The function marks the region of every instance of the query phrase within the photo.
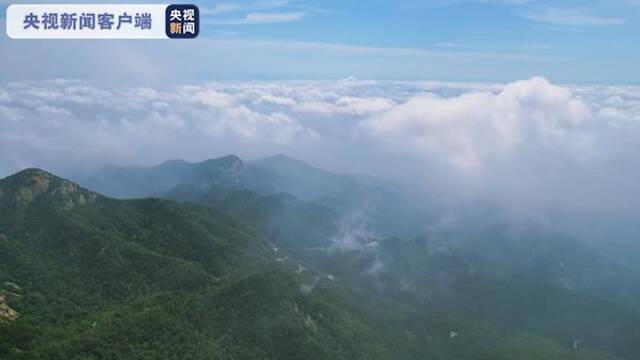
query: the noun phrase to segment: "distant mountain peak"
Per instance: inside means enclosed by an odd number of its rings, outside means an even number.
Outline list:
[[[233,154],[230,154],[219,158],[219,160],[224,160],[234,162],[242,162],[241,158]]]
[[[298,159],[285,154],[279,153],[262,159],[254,160],[255,163],[259,163],[275,165],[281,167],[285,167],[289,168],[293,167],[298,168],[313,169],[320,170],[302,160]]]
[[[242,159],[235,155],[227,155],[217,159],[218,161],[223,163],[226,167],[234,168],[242,165],[243,163]]]
[[[268,157],[267,158],[267,159],[280,160],[287,160],[291,161],[292,160],[297,160],[292,157],[283,153],[276,153],[278,154],[274,154]]]
[[[221,171],[225,174],[230,175],[237,175],[242,169],[244,165],[243,161],[238,156],[234,155],[227,155],[222,157],[213,159],[206,160],[199,164],[213,167],[213,170],[217,170]]]
[[[16,177],[44,177],[51,178],[55,177],[55,176],[48,172],[44,170],[37,168],[27,168],[7,177],[7,178]]]
[[[173,166],[180,165],[188,164],[190,163],[185,160],[181,159],[173,159],[165,161],[159,165],[163,167],[169,166]]]
[[[266,160],[279,161],[298,162],[304,162],[300,160],[292,157],[283,153],[278,153],[273,155],[266,158],[264,159]]]
[[[41,200],[45,200],[58,205],[66,209],[70,209],[96,200],[98,195],[82,188],[74,183],[70,181],[63,179],[43,170],[35,168],[29,168],[0,180],[0,200],[8,204],[16,205],[20,207],[24,207]]]
[[[0,185],[7,185],[1,187],[16,187],[20,189],[28,189],[35,194],[37,194],[46,191],[49,187],[51,182],[56,180],[55,176],[43,170],[36,168],[28,168],[5,178],[0,181]]]

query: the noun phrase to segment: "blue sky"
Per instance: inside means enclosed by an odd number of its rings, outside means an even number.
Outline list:
[[[247,80],[341,78],[349,76],[377,79],[487,81],[510,81],[540,75],[560,83],[640,83],[640,49],[636,41],[640,33],[640,0],[597,0],[575,1],[513,0],[355,1],[250,0],[199,2],[205,25],[198,40],[185,43],[162,41],[24,41],[1,39],[0,79],[13,80],[48,77],[101,78],[96,69],[127,68],[132,64],[120,64],[125,53],[129,63],[145,62],[143,75],[137,74],[135,68],[127,71],[125,78],[143,82],[166,77],[170,80],[179,80],[180,76],[168,76],[165,70],[170,68],[167,53],[188,53],[189,66],[181,77],[190,79]],[[45,58],[42,51],[48,54],[72,52],[74,56]],[[115,71],[106,70],[107,79],[114,79]],[[104,50],[103,59],[90,54]]]

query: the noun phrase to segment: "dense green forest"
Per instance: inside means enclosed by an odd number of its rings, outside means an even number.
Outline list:
[[[93,192],[41,170],[29,169],[0,180],[0,359],[510,359],[636,359],[640,354],[640,317],[634,307],[636,280],[621,268],[571,240],[530,226],[515,235],[496,224],[471,224],[458,231],[394,231],[416,223],[415,219],[434,210],[399,209],[392,190],[376,179],[333,175],[281,157],[247,165],[233,156],[195,164],[171,161],[158,168],[107,168],[84,183],[90,188],[120,197],[141,197],[133,200],[118,200]],[[341,219],[365,198],[376,206],[370,218],[382,220],[376,232],[353,232]],[[349,238],[348,246],[339,247],[341,238]]]

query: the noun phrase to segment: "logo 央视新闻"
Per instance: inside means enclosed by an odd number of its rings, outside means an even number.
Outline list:
[[[166,11],[166,34],[169,38],[188,39],[197,37],[199,32],[199,10],[197,6],[193,5],[179,5],[175,4],[167,6]]]

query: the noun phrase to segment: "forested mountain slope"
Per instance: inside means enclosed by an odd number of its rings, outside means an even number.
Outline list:
[[[422,273],[411,281],[424,281],[426,293],[381,291],[359,277],[361,267],[376,253],[340,254],[336,257],[316,258],[304,257],[304,248],[284,244],[281,248],[271,229],[264,226],[263,215],[277,212],[283,203],[294,208],[291,220],[309,221],[323,214],[332,219],[331,210],[282,195],[263,197],[250,194],[221,191],[211,197],[222,200],[204,205],[156,199],[113,200],[40,170],[30,169],[0,180],[0,356],[9,359],[436,359],[616,359],[594,349],[601,349],[629,358],[636,354],[633,340],[638,329],[636,316],[595,299],[586,301],[576,316],[600,309],[598,313],[574,324],[560,319],[566,326],[555,333],[544,326],[528,326],[540,335],[522,333],[524,328],[508,320],[529,321],[535,316],[545,319],[566,305],[550,308],[505,282],[505,290],[498,289],[496,280],[465,276],[451,284],[457,301],[449,306],[440,292],[426,302],[432,272],[409,264],[412,258],[402,251],[419,252],[403,247],[388,253],[399,260],[386,263],[391,271],[374,280],[396,284],[394,277],[412,269]],[[573,339],[564,335],[578,326],[595,329],[599,328],[609,335],[585,339],[578,352],[572,349]],[[588,298],[563,294],[551,297],[569,305],[581,304]],[[526,300],[532,315],[521,318],[521,301]],[[400,244],[382,239],[379,250]],[[624,319],[625,328],[604,321]],[[426,256],[427,263],[437,266],[438,262]],[[392,269],[405,261],[407,268]],[[541,287],[538,294],[546,294],[547,288]],[[341,266],[329,266],[340,259]],[[502,294],[497,305],[495,294]]]

